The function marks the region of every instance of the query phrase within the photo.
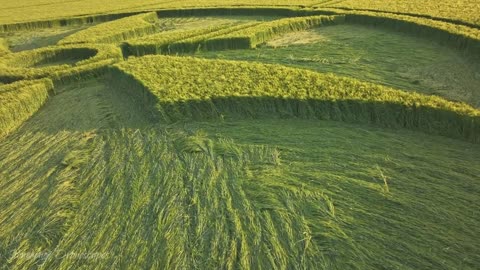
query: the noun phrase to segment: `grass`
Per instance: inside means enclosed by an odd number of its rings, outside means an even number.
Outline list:
[[[250,0],[152,1],[91,2],[86,1],[21,0],[0,6],[0,23],[34,21],[0,26],[0,35],[12,47],[0,59],[0,269],[450,269],[477,269],[480,264],[479,224],[480,127],[478,62],[474,57],[477,44],[476,7],[466,0],[458,0],[470,9],[459,18],[457,9],[449,4],[402,0],[387,6],[377,1],[312,1],[270,0],[259,3]],[[382,28],[348,25],[332,26],[306,31],[333,12],[342,12],[348,24],[376,25]],[[123,57],[130,55],[187,53],[195,51],[194,57],[162,56]],[[197,51],[240,48],[242,38],[254,49],[210,52]],[[405,32],[410,35],[388,32],[393,30]],[[152,11],[137,15],[135,11]]]
[[[477,240],[478,205],[475,194],[480,188],[476,176],[480,171],[478,145],[406,131],[392,131],[370,127],[324,121],[292,120],[254,120],[190,123],[162,126],[142,121],[143,108],[130,105],[131,98],[94,81],[63,88],[43,109],[16,132],[0,143],[1,177],[0,239],[1,263],[9,268],[67,269],[80,267],[109,268],[295,268],[324,269],[421,268],[474,269],[479,262]],[[384,177],[388,178],[389,191],[385,192]],[[85,113],[77,114],[80,107]]]
[[[332,73],[409,91],[416,91],[431,95],[438,95],[452,100],[466,102],[476,107],[480,107],[480,93],[477,89],[480,84],[480,76],[478,64],[471,55],[466,56],[458,52],[424,39],[371,27],[351,25],[336,25],[307,31],[292,33],[270,41],[267,45],[255,50],[242,50],[199,52],[194,56],[217,59],[244,60],[259,62],[280,64],[295,67],[304,68],[325,73]]]

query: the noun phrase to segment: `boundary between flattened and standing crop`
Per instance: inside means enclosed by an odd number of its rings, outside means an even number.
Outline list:
[[[401,91],[371,83],[367,83],[352,79],[281,66],[238,61],[210,60],[187,57],[157,56],[139,57],[116,65],[111,69],[112,83],[122,90],[128,85],[128,93],[146,106],[159,120],[169,122],[191,120],[215,119],[224,116],[233,118],[292,117],[365,123],[392,128],[404,128],[480,143],[480,111],[464,103],[452,102],[439,97]],[[162,69],[162,73],[154,72]]]

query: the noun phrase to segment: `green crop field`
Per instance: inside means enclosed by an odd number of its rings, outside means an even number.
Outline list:
[[[480,269],[480,51],[480,4],[475,0],[420,1],[308,0],[210,0],[188,1],[147,0],[135,1],[0,0],[0,269],[416,269]]]

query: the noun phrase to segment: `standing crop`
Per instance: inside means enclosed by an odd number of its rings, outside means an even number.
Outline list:
[[[49,77],[57,81],[62,81],[69,77],[95,72],[105,67],[118,61],[123,58],[121,51],[118,47],[106,44],[90,44],[88,45],[68,45],[47,47],[39,49],[8,54],[0,58],[0,80],[7,83],[23,79],[35,79]],[[63,60],[73,59],[78,60],[74,63],[63,63]]]
[[[47,79],[40,79],[42,80],[26,81],[21,81],[6,85],[0,85],[0,138],[10,133],[10,132],[18,127],[35,113],[47,100],[49,92],[53,90],[53,85],[51,80]]]
[[[127,39],[135,38],[154,33],[158,30],[155,24],[159,19],[154,11],[149,13],[144,13],[97,25],[76,33],[65,38],[60,41],[59,44],[86,43],[117,43]]]
[[[7,43],[4,39],[0,38],[0,56],[1,56],[5,54],[9,53],[9,48]]]
[[[254,27],[246,28],[220,36],[211,38],[208,42],[211,47],[230,48],[254,48],[258,45],[267,41],[275,37],[286,33],[303,30],[324,25],[331,25],[344,22],[345,17],[340,15],[341,16],[311,16],[305,17],[287,18],[263,23]]]
[[[247,62],[199,59],[190,57],[147,56],[130,60],[116,65],[112,72],[119,89],[124,89],[165,121],[192,119],[216,118],[222,115],[239,118],[266,116],[314,118],[369,123],[390,127],[400,127],[420,130],[430,133],[466,139],[475,142],[480,142],[480,111],[463,103],[451,102],[439,97],[422,95],[414,92],[406,92],[353,79],[321,74],[304,70],[275,65],[259,64]]]

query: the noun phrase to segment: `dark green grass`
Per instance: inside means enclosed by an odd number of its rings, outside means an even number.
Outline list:
[[[156,125],[146,120],[143,110],[127,96],[94,82],[65,87],[16,132],[0,142],[0,264],[8,269],[136,268],[179,269],[249,269],[474,269],[480,264],[480,247],[477,240],[480,205],[478,201],[480,166],[480,146],[460,141],[408,131],[393,131],[371,127],[325,121],[289,120],[253,120],[222,122],[179,123],[167,126]]]
[[[469,56],[465,56],[461,53],[427,40],[385,30],[362,26],[346,25],[339,25],[320,28],[306,32],[295,33],[284,36],[278,40],[270,42],[270,46],[266,46],[255,50],[236,50],[216,52],[199,52],[196,56],[211,58],[257,61],[268,63],[277,63],[297,67],[301,67],[321,72],[328,72],[394,87],[398,89],[413,90],[428,94],[434,94],[458,101],[464,101],[478,107],[480,106],[480,77],[478,61]],[[295,42],[303,42],[307,44],[291,44]]]

